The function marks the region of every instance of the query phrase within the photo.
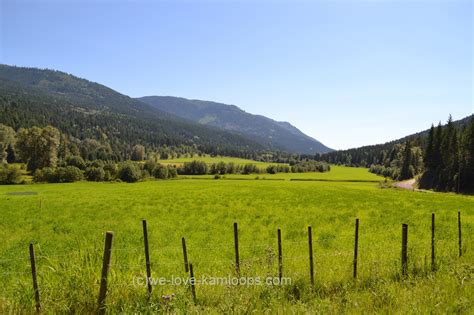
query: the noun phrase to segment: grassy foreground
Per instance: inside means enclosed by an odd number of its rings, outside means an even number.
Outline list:
[[[105,230],[113,230],[114,234],[108,308],[112,313],[161,312],[245,313],[255,309],[269,313],[368,313],[377,311],[387,313],[453,313],[472,314],[474,310],[474,241],[474,197],[378,188],[376,183],[361,182],[199,180],[187,179],[130,184],[118,183],[89,183],[0,186],[0,271],[2,279],[0,287],[0,313],[20,312],[30,313],[35,309],[29,268],[28,243],[34,241],[38,257],[38,279],[44,313],[68,312],[89,313],[96,311]],[[181,247],[181,236],[186,237],[189,259],[193,264],[196,277],[234,275],[233,222],[239,222],[241,272],[244,277],[278,276],[277,249],[277,229],[282,228],[283,250],[283,276],[291,278],[291,284],[280,286],[196,285],[197,305],[193,303],[189,287],[168,285],[155,286],[151,298],[147,300],[145,286],[136,285],[136,278],[146,275],[141,222],[145,217],[148,222],[153,277],[185,277]],[[407,278],[400,275],[401,223],[409,224],[409,272]],[[359,277],[357,281],[352,280],[352,264],[354,220],[360,217],[359,264]],[[431,212],[436,213],[437,272],[429,271]],[[309,285],[307,225],[313,226],[315,270],[315,288]],[[462,211],[464,254],[458,259],[457,234],[457,209]],[[364,169],[349,169],[353,176],[366,177]],[[169,303],[162,299],[162,294],[176,294]]]

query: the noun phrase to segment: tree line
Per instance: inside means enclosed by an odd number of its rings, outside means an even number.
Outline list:
[[[383,154],[377,164],[372,164],[369,169],[370,172],[397,180],[404,180],[412,178],[421,173],[424,170],[422,149],[418,146],[415,145],[409,140],[401,144],[395,144],[387,155]]]
[[[17,131],[6,125],[0,124],[0,183],[13,184],[22,182],[21,177],[21,171],[17,167],[7,166],[13,163],[24,163],[27,171],[31,173],[35,182],[51,182],[58,183],[84,180],[95,181],[108,181],[119,180],[129,182],[133,182],[151,177],[159,179],[175,178],[179,174],[195,175],[208,174],[218,175],[229,174],[237,174],[293,172],[328,171],[329,167],[327,163],[312,161],[299,161],[291,160],[291,165],[281,164],[271,165],[264,169],[259,168],[256,164],[214,163],[209,165],[201,161],[194,161],[178,167],[161,165],[156,160],[165,157],[178,157],[182,154],[186,156],[202,155],[185,146],[171,147],[163,147],[153,151],[148,151],[144,145],[138,144],[133,146],[130,155],[130,160],[123,161],[117,160],[111,149],[110,145],[106,140],[98,141],[93,139],[73,140],[52,126],[41,127],[21,128]]]
[[[425,170],[420,179],[419,184],[421,188],[434,189],[439,191],[474,192],[474,119],[471,119],[469,123],[460,131],[454,127],[451,116],[445,126],[439,124],[436,128],[432,125],[429,132],[424,154],[424,162]]]
[[[325,172],[330,171],[330,165],[324,162],[310,161],[300,161],[291,165],[283,164],[271,164],[264,168],[254,164],[238,164],[231,162],[227,163],[223,162],[213,163],[209,165],[203,161],[195,160],[194,161],[185,163],[177,169],[178,174],[187,175],[203,175],[207,174],[214,175],[237,174],[261,174],[265,173],[269,174],[286,173],[318,172]]]
[[[79,157],[71,157],[59,166],[55,168],[48,167],[36,170],[33,177],[33,182],[63,183],[74,182],[83,180],[99,182],[108,181],[121,181],[131,183],[152,178],[159,179],[169,179],[177,177],[177,171],[175,167],[167,166],[149,161],[146,163],[140,163],[128,161],[117,163],[98,160],[85,162]]]
[[[400,141],[391,142],[380,145],[369,146],[319,155],[312,157],[316,160],[337,164],[360,167],[368,167],[371,172],[397,180],[403,180],[418,177],[418,183],[420,188],[440,191],[470,193],[474,192],[474,120],[472,116],[457,122],[453,122],[451,115],[444,127],[440,122],[436,128],[433,124],[428,131],[404,138]]]

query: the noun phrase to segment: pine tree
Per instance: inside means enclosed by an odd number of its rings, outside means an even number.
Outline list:
[[[410,169],[411,164],[412,160],[411,144],[408,140],[405,145],[405,147],[403,155],[403,163],[400,171],[400,175],[399,179],[401,180],[405,180],[411,178],[413,175]]]
[[[449,177],[448,184],[448,190],[453,191],[459,191],[459,178],[460,174],[459,165],[459,154],[460,156],[458,141],[459,143],[457,129],[453,129],[453,130],[450,136],[449,145],[450,150],[449,155],[450,155],[448,167],[448,179]]]
[[[426,168],[428,169],[432,169],[433,168],[434,156],[433,158],[434,150],[434,139],[435,129],[433,123],[429,131],[428,137],[427,144],[424,156],[424,163]]]
[[[455,131],[452,121],[452,119],[451,115],[450,115],[446,125],[445,128],[443,128],[440,152],[441,156],[442,156],[443,166],[447,168],[448,170],[451,165],[451,160],[453,155],[452,148],[454,146],[453,141],[453,134]]]
[[[432,160],[433,164],[432,165],[434,169],[437,169],[442,166],[441,143],[442,145],[443,132],[441,122],[439,122],[434,134],[433,149]]]
[[[460,150],[460,154],[462,158],[460,162],[461,163],[460,168],[460,179],[459,190],[466,192],[474,192],[474,118],[470,120],[464,131],[461,138],[460,144],[461,148]]]

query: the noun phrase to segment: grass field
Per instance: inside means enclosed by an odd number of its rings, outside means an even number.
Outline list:
[[[250,174],[246,175],[240,174],[228,174],[221,176],[221,179],[245,179],[252,180],[256,179],[267,180],[307,180],[330,181],[342,181],[365,182],[379,182],[384,180],[384,178],[375,174],[371,173],[365,168],[356,168],[332,165],[330,172],[293,173],[261,174]],[[213,179],[215,175],[203,175],[195,176],[183,175],[179,178],[197,179],[208,178]]]
[[[474,310],[474,197],[449,194],[415,192],[397,189],[381,189],[373,182],[228,180],[185,180],[151,181],[133,184],[109,183],[41,184],[0,187],[0,271],[2,278],[0,289],[0,313],[22,312],[29,313],[34,310],[33,292],[29,270],[28,243],[34,242],[38,257],[38,277],[43,310],[47,313],[92,313],[96,310],[103,251],[104,231],[114,231],[108,307],[111,313],[163,312],[244,313],[257,309],[261,313],[413,313],[451,313],[472,314]],[[156,286],[149,301],[146,296],[146,287],[133,285],[138,276],[145,276],[145,261],[143,251],[142,219],[147,219],[151,249],[152,277],[185,277],[181,247],[181,236],[186,237],[189,259],[193,264],[196,277],[234,275],[233,222],[238,222],[242,276],[277,276],[277,229],[282,228],[283,252],[283,275],[291,278],[291,283],[283,286],[214,286],[197,284],[197,305],[193,303],[189,287],[168,285]],[[365,169],[334,168],[329,174],[282,174],[287,180],[289,175],[331,179],[374,179]],[[401,223],[409,224],[408,248],[409,270],[407,278],[400,275]],[[360,217],[359,276],[357,281],[352,280],[352,264],[354,220]],[[429,271],[431,212],[436,214],[437,273]],[[309,284],[307,230],[310,224],[313,229],[315,269],[315,285],[313,290]],[[458,258],[457,235],[457,209],[462,211],[464,256]],[[172,302],[164,302],[161,295],[175,293]]]

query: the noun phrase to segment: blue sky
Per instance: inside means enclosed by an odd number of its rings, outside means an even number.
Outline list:
[[[130,96],[169,95],[234,104],[249,112],[289,122],[330,147],[340,149],[393,140],[429,127],[432,122],[445,121],[450,113],[457,120],[473,113],[473,3],[469,1],[375,1],[121,1],[44,1],[2,0],[0,8],[0,62],[13,65],[57,69],[101,83]]]

